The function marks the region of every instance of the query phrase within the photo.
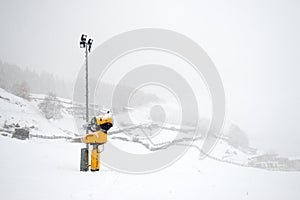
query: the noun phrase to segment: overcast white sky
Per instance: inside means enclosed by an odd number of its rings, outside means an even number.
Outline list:
[[[192,0],[176,1],[172,0],[160,1],[153,0],[145,1],[140,0],[130,1],[115,0],[103,1],[99,0],[89,1],[29,0],[25,1],[7,0],[0,0],[0,21],[1,25],[0,40],[0,59],[9,63],[13,63],[39,71],[45,71],[57,74],[69,80],[73,80],[78,72],[83,60],[83,52],[78,46],[79,36],[84,32],[94,38],[94,47],[113,36],[123,32],[139,28],[150,27],[169,29],[182,33],[197,42],[211,57],[219,71],[224,84],[227,101],[227,119],[237,124],[249,134],[252,144],[267,151],[274,151],[287,155],[300,155],[300,97],[299,93],[300,89],[300,61],[299,57],[300,47],[300,1],[295,0],[219,1],[212,0],[208,1]]]

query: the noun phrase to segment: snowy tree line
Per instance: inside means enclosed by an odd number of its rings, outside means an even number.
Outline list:
[[[39,74],[27,68],[23,69],[16,65],[10,64],[0,61],[0,87],[6,90],[26,99],[30,98],[23,92],[45,94],[50,92],[55,94],[60,97],[71,98],[73,88],[71,83],[69,83],[58,77],[48,73],[43,73]]]

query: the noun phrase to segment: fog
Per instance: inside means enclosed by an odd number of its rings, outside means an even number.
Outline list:
[[[295,0],[281,1],[214,1],[189,1],[142,1],[138,0],[132,1],[111,0],[107,1],[60,1],[56,0],[34,1],[1,0],[0,13],[1,30],[0,35],[0,60],[39,72],[49,72],[71,82],[75,80],[84,60],[84,52],[79,47],[80,34],[85,33],[94,39],[93,49],[111,37],[126,31],[148,27],[168,29],[184,34],[199,44],[207,53],[213,61],[219,72],[225,88],[226,100],[226,120],[239,125],[249,136],[251,145],[268,152],[276,152],[283,155],[300,156],[300,126],[298,120],[300,116],[300,81],[298,77],[300,73],[299,63],[300,39],[300,2]]]

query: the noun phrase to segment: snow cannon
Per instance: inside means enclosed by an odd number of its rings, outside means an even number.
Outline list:
[[[107,132],[113,125],[113,121],[109,111],[105,114],[106,115],[93,117],[87,127],[89,131],[90,131],[94,132],[87,135],[83,137],[83,142],[92,146],[91,157],[91,163],[89,166],[88,156],[89,158],[89,148],[82,148],[81,151],[81,158],[80,171],[88,171],[89,167],[90,166],[91,166],[90,170],[93,171],[99,171],[100,167],[100,153],[99,147],[100,145],[104,145],[107,141]]]

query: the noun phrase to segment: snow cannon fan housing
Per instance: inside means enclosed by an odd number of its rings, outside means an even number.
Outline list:
[[[113,125],[112,117],[100,116],[96,116],[98,117],[93,117],[88,127],[92,132],[98,132],[86,135],[83,139],[84,143],[89,144],[103,144],[107,142],[107,132]]]
[[[110,117],[105,118],[101,116],[99,117],[93,117],[91,120],[90,126],[90,130],[94,132],[98,131],[102,131],[106,133],[107,133],[107,131],[111,128],[113,124],[112,122],[112,118]]]

